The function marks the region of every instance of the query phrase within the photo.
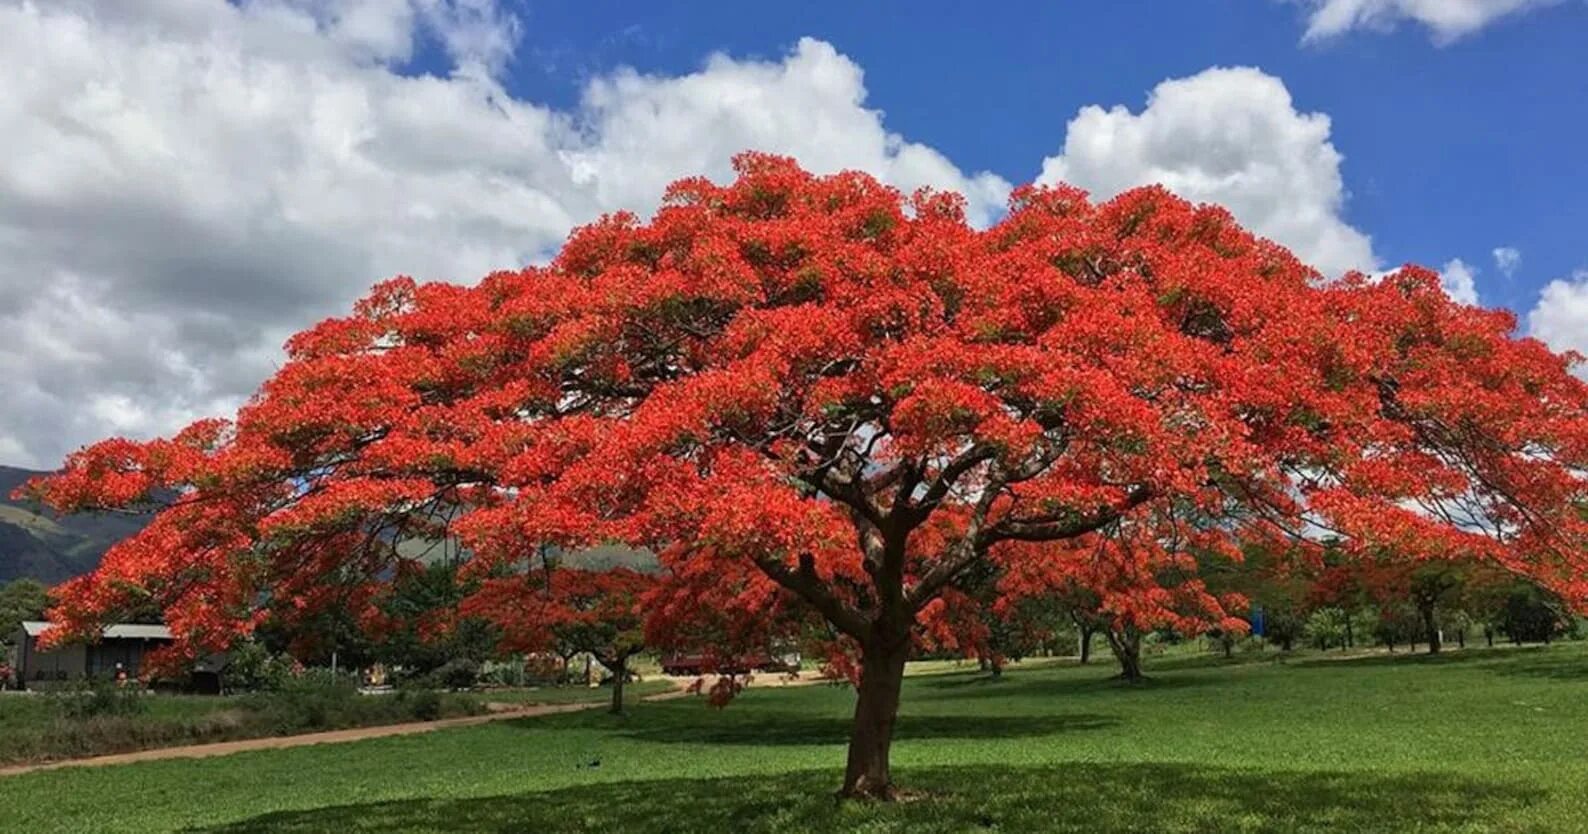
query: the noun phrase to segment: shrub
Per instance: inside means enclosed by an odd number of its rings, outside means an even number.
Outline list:
[[[56,710],[61,717],[72,720],[77,720],[105,716],[133,716],[146,711],[146,705],[141,687],[131,683],[122,685],[106,680],[94,680],[77,683],[59,690],[50,695]]]
[[[460,690],[473,688],[479,680],[481,668],[478,662],[465,658],[455,658],[442,665],[431,673],[430,678],[431,685],[452,690]]]
[[[230,653],[225,675],[226,685],[230,690],[255,692],[262,691],[276,691],[286,687],[291,677],[294,663],[290,657],[271,653],[263,644],[253,640],[245,640],[235,645]]]
[[[481,678],[483,682],[499,686],[524,686],[527,682],[526,666],[524,662],[517,660],[511,660],[506,662],[488,661],[483,665]]]
[[[1347,630],[1348,613],[1338,607],[1325,607],[1314,611],[1307,619],[1304,626],[1304,632],[1307,638],[1316,648],[1323,649],[1334,647],[1345,647]]]
[[[441,694],[431,690],[407,690],[399,693],[396,697],[398,705],[407,711],[410,716],[421,721],[432,721],[440,719],[444,712],[443,700]]]

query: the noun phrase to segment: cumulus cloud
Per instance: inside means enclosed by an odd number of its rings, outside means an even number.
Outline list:
[[[1189,200],[1223,204],[1246,226],[1285,245],[1330,278],[1351,269],[1374,270],[1379,265],[1369,238],[1340,216],[1347,195],[1340,172],[1342,157],[1329,141],[1330,121],[1326,114],[1298,112],[1283,81],[1254,68],[1210,68],[1192,77],[1168,80],[1157,85],[1138,114],[1125,107],[1086,106],[1070,121],[1062,153],[1044,160],[1040,182],[1066,181],[1104,198],[1138,185],[1160,183]]]
[[[1577,270],[1568,278],[1553,280],[1543,288],[1537,303],[1527,316],[1528,332],[1543,341],[1556,351],[1573,350],[1588,357],[1588,270]],[[1588,365],[1578,365],[1578,375],[1588,377]]]
[[[1506,246],[1493,248],[1492,253],[1496,266],[1506,278],[1511,278],[1519,266],[1522,258],[1521,252],[1517,248]]]
[[[396,273],[461,281],[547,257],[572,226],[614,209],[651,210],[667,181],[691,173],[727,177],[732,153],[748,148],[791,154],[818,172],[860,167],[906,190],[925,185],[966,193],[972,216],[984,222],[999,211],[1010,186],[994,175],[962,172],[939,152],[890,132],[867,102],[862,69],[824,42],[806,39],[774,61],[713,57],[697,72],[674,78],[618,71],[590,81],[578,105],[562,111],[511,96],[496,80],[520,39],[521,23],[490,0],[161,0],[135,4],[63,0],[0,0],[0,118],[8,151],[0,157],[0,363],[7,403],[0,413],[0,461],[48,467],[73,447],[112,432],[143,436],[168,432],[195,416],[228,413],[273,370],[286,335],[319,318],[338,313],[375,281]],[[453,65],[445,77],[403,74],[422,38],[439,44]]]
[[[1304,41],[1314,42],[1333,38],[1355,29],[1385,31],[1404,21],[1416,23],[1428,29],[1435,43],[1446,44],[1472,33],[1499,19],[1557,3],[1561,0],[1302,0],[1310,7]]]
[[[1464,304],[1473,305],[1479,304],[1475,281],[1475,277],[1479,270],[1465,263],[1458,257],[1447,262],[1440,270],[1441,283],[1446,293],[1453,299]]]

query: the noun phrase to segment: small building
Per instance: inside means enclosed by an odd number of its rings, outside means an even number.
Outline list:
[[[22,687],[34,689],[45,688],[60,682],[114,676],[119,665],[131,677],[137,677],[148,653],[173,641],[170,629],[163,625],[119,624],[106,627],[99,641],[92,643],[73,643],[47,651],[40,651],[38,641],[52,626],[51,622],[25,621],[15,639],[17,681]]]

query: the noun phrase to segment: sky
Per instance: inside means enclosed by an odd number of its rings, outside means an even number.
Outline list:
[[[1013,185],[1064,180],[1101,198],[1155,181],[1194,201],[1222,203],[1246,226],[1289,247],[1327,277],[1417,263],[1439,270],[1453,298],[1516,312],[1518,334],[1588,354],[1588,1],[1576,0],[1126,0],[1108,3],[751,3],[464,0],[0,0],[0,463],[51,469],[71,450],[106,436],[158,437],[202,416],[229,416],[282,361],[287,336],[347,308],[373,283],[396,274],[461,282],[548,258],[572,227],[618,209],[650,212],[669,181],[696,173],[725,179],[732,155],[747,148],[789,154],[814,171],[862,169],[906,191],[925,185],[964,193],[977,223],[995,222]]]

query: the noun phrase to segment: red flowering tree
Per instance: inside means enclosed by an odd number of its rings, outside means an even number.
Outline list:
[[[1005,547],[994,557],[1006,564],[999,585],[999,605],[1007,610],[1025,600],[1051,599],[1071,608],[1072,619],[1102,631],[1120,667],[1119,679],[1133,683],[1144,680],[1141,658],[1142,637],[1158,628],[1168,628],[1187,636],[1213,631],[1241,634],[1250,629],[1243,617],[1249,601],[1239,593],[1214,593],[1202,575],[1204,564],[1237,564],[1242,557],[1231,530],[1205,525],[1207,518],[1177,510],[1170,502],[1155,502],[1152,510],[1135,513],[1086,536],[1055,544],[1024,544]]]
[[[548,566],[521,574],[485,579],[478,591],[462,604],[461,613],[481,618],[497,626],[503,634],[503,645],[511,650],[531,652],[555,649],[559,654],[588,653],[610,671],[614,679],[610,712],[622,714],[624,686],[628,675],[628,659],[645,648],[642,597],[655,584],[652,576],[622,567],[598,571]]]
[[[389,542],[447,527],[485,564],[516,565],[541,542],[570,548],[609,539],[663,552],[664,582],[705,589],[696,604],[755,616],[757,600],[800,601],[860,652],[858,696],[843,791],[852,797],[892,797],[888,758],[906,656],[918,615],[979,562],[1023,543],[1077,540],[1174,503],[1211,518],[1304,534],[1316,523],[1363,547],[1390,544],[1427,555],[1460,552],[1530,575],[1580,604],[1586,597],[1583,519],[1570,510],[1588,487],[1588,389],[1539,341],[1513,338],[1513,316],[1452,303],[1431,271],[1411,267],[1376,282],[1358,274],[1328,285],[1283,249],[1244,232],[1223,209],[1193,206],[1151,187],[1096,205],[1071,188],[1021,188],[996,226],[974,230],[954,194],[902,195],[857,172],[815,177],[786,159],[748,154],[727,186],[692,178],[675,184],[650,223],[622,213],[576,231],[550,266],[494,274],[472,287],[395,280],[381,285],[347,317],[324,322],[289,341],[289,360],[232,422],[208,421],[152,444],[112,440],[72,455],[63,473],[30,489],[58,509],[133,505],[166,488],[178,496],[143,533],[112,550],[97,573],[64,586],[54,615],[78,635],[134,597],[159,599],[183,652],[248,630],[262,594],[304,609],[359,604],[376,589],[319,582],[326,574],[365,576],[373,587],[400,556]],[[933,524],[940,547],[911,546]],[[689,617],[685,606],[667,605],[656,616]]]

